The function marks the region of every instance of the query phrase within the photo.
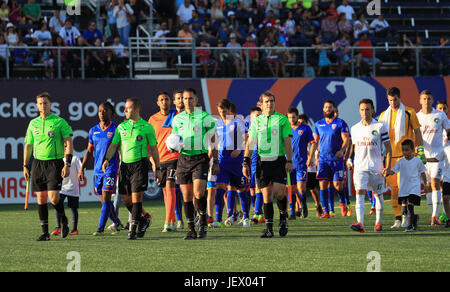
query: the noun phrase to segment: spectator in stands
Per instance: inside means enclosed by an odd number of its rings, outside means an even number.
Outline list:
[[[123,45],[121,44],[119,36],[115,36],[113,42],[112,47],[115,47],[112,49],[113,55],[113,63],[112,65],[114,72],[113,76],[118,77],[125,77],[127,72],[126,71],[126,65],[128,61],[128,57],[129,53]]]
[[[192,18],[188,21],[189,27],[190,25],[190,30],[195,38],[198,38],[202,34],[204,29],[205,23],[203,19],[199,17],[197,10],[193,10],[192,13]]]
[[[286,69],[286,65],[292,57],[288,50],[286,48],[284,44],[280,41],[279,40],[276,44],[277,49],[276,49],[274,53],[278,56],[278,60],[279,68],[281,69],[282,77],[287,77]],[[278,78],[278,72],[276,72],[277,76]]]
[[[191,18],[192,20],[192,11],[196,9],[195,8],[190,2],[190,0],[185,0],[183,5],[180,6],[177,11],[177,24],[180,26],[184,24],[184,23],[188,23]]]
[[[438,67],[439,73],[442,77],[447,75],[449,71],[450,59],[450,53],[449,55],[450,47],[449,40],[446,36],[441,36],[439,39],[438,49],[434,50],[433,58],[436,63],[437,63]]]
[[[216,38],[220,40],[224,43],[228,43],[229,39],[228,40],[229,29],[224,19],[223,22],[222,20],[219,27],[217,30]]]
[[[92,49],[94,50],[90,50],[90,54],[88,70],[87,69],[88,75],[88,77],[94,77],[99,78],[105,76],[106,55],[105,50],[101,49]],[[101,40],[100,38],[96,38],[94,44],[95,48],[100,48],[102,47]]]
[[[351,59],[351,53],[349,47],[350,47],[350,43],[348,40],[347,36],[345,34],[341,34],[339,38],[334,44],[333,50],[334,49],[338,64],[337,72],[337,76],[341,77],[345,66],[348,65]]]
[[[195,6],[200,17],[204,19],[204,18],[209,17],[210,13],[209,4],[208,0],[194,0],[194,6]]]
[[[52,50],[45,50],[42,55],[41,58],[41,62],[44,64],[45,74],[46,77],[52,79],[54,78],[54,65],[55,55],[53,55]]]
[[[156,43],[163,48],[166,48],[167,46],[166,38],[169,33],[170,35],[170,31],[167,26],[167,22],[162,22],[159,29],[155,34],[154,38]],[[161,58],[163,62],[167,61],[167,53],[165,49],[162,49],[161,52]]]
[[[116,19],[117,23],[117,28],[121,41],[124,46],[128,46],[128,39],[130,34],[131,26],[128,18],[134,14],[134,12],[129,4],[125,4],[124,0],[118,0],[118,5],[114,7],[114,15]]]
[[[8,23],[6,26],[6,34],[5,32],[4,38],[9,46],[15,46],[18,44],[19,40],[19,36],[17,32],[16,31],[15,27],[12,23]]]
[[[70,69],[69,70],[69,65],[67,61],[68,50],[67,49],[63,49],[61,48],[66,47],[66,44],[61,36],[58,35],[56,38],[55,42],[55,46],[59,48],[61,65],[62,71],[66,73],[66,77],[70,75],[67,73]],[[56,60],[58,57],[58,49],[52,49],[52,54],[55,58]]]
[[[65,13],[61,13],[61,11],[57,9],[55,9],[53,13],[54,13],[52,17],[50,19],[49,24],[50,32],[54,35],[59,35],[61,29],[64,25],[66,18]]]
[[[212,66],[213,68],[212,77],[216,77],[218,67],[218,63],[213,59],[211,59],[211,50],[208,49],[209,45],[203,38],[200,43],[201,48],[197,49],[196,51],[196,55],[198,58],[199,63],[201,64],[203,69],[204,75],[204,77],[208,77],[209,73],[209,67]]]
[[[8,2],[9,6],[10,4],[10,10],[9,15],[8,17],[10,22],[14,24],[17,24],[22,14],[22,9],[20,5],[18,4],[17,0],[13,0]]]
[[[303,10],[301,14],[301,18],[298,22],[298,25],[300,25],[302,29],[302,32],[308,37],[312,39],[313,38],[315,34],[315,30],[314,26],[309,18],[309,14],[310,14],[309,10],[305,10],[307,9]]]
[[[106,42],[106,38],[103,33],[99,30],[97,29],[95,21],[90,21],[88,27],[88,28],[83,31],[83,37],[86,41],[86,45],[91,46],[93,46],[98,38],[99,39],[100,39],[102,43]]]
[[[35,3],[35,0],[28,0],[27,4],[24,5],[22,11],[23,15],[26,19],[28,24],[38,24],[41,20],[41,9],[39,4]]]
[[[70,50],[68,54],[67,59],[68,66],[66,67],[69,71],[67,76],[70,76],[70,71],[72,68],[73,72],[72,78],[73,77],[80,77],[80,71],[82,60],[81,50],[79,49],[75,49],[77,50]],[[77,39],[76,44],[77,47],[86,47],[85,43],[86,43],[83,37],[79,36]],[[85,68],[89,68],[90,57],[89,53],[85,51],[84,58],[84,66]]]
[[[359,38],[359,34],[363,32],[369,33],[370,31],[370,26],[364,15],[365,14],[360,14],[359,18],[358,19],[354,24],[354,38],[357,39]]]
[[[246,40],[246,41],[243,45],[244,48],[251,48],[253,49],[248,49],[246,54],[244,54],[244,56],[248,56],[249,62],[248,61],[250,68],[247,69],[251,71],[249,72],[256,72],[258,71],[259,63],[259,51],[256,44],[254,35],[248,34]]]
[[[382,64],[381,60],[377,58],[373,58],[372,44],[368,37],[367,33],[360,33],[360,40],[353,45],[356,47],[364,47],[359,49],[359,53],[355,57],[356,64],[357,70],[357,77],[359,74],[366,75],[370,69],[368,65],[372,65],[374,61],[376,65],[376,70],[378,70]],[[372,72],[372,76],[375,76],[376,72]]]
[[[229,11],[227,15],[228,15],[228,30],[230,33],[234,33],[237,37],[238,40],[243,39],[243,37],[239,31],[240,27],[240,24],[238,20],[236,19],[235,12],[231,11]]]
[[[130,35],[132,36],[136,36],[136,34],[137,26],[143,22],[143,19],[147,18],[147,15],[145,15],[144,10],[145,10],[143,6],[144,5],[141,1],[133,0],[129,0],[129,4],[131,8],[133,11],[133,15],[129,15],[128,17],[128,21],[129,21],[131,26],[130,29]]]
[[[316,28],[320,29],[320,22],[322,18],[326,15],[326,13],[320,9],[318,1],[313,1],[312,4],[312,6],[310,10],[309,18],[314,26]]]
[[[353,16],[355,13],[353,7],[348,4],[348,0],[343,0],[341,5],[339,7],[338,5],[337,12],[339,16],[341,13],[345,13],[346,19],[351,22],[353,21]]]
[[[105,10],[106,14],[104,16],[106,19],[106,25],[104,29],[105,35],[108,40],[118,35],[117,26],[117,21],[114,15],[114,8],[117,4],[117,0],[110,0],[112,1],[107,1],[105,4]]]
[[[9,68],[10,74],[12,73],[13,65],[11,58],[10,50],[6,49],[7,45],[5,41],[4,35],[0,32],[0,77],[6,76],[6,67],[7,59],[9,59]]]
[[[336,22],[332,19],[334,18],[333,14],[329,13],[327,13],[327,17],[324,18],[321,23],[321,31],[323,38],[324,41],[328,43],[333,41],[336,39],[337,35],[338,28]]]
[[[345,34],[347,38],[350,38],[353,33],[353,29],[352,25],[348,19],[346,17],[345,13],[342,13],[339,15],[338,28],[340,34]]]
[[[217,49],[213,51],[213,54],[214,58],[219,65],[222,71],[222,76],[230,76],[232,71],[232,67],[233,65],[230,60],[228,50],[224,47],[224,43],[219,38],[217,45],[219,48],[223,48],[224,49]]]
[[[7,2],[3,1],[1,1],[0,4],[0,23],[6,24],[9,20],[9,14],[10,10],[7,4]]]
[[[281,0],[267,0],[267,4],[266,13],[267,13],[270,11],[272,11],[275,17],[279,19],[280,17],[280,11],[282,7],[281,2]]]
[[[173,18],[174,20],[176,14],[175,13],[175,0],[156,0],[156,4],[157,10],[162,21],[166,21],[168,24],[168,28],[171,32],[173,29]]]
[[[212,25],[215,27],[219,27],[222,20],[225,20],[225,16],[222,10],[221,4],[219,0],[215,0],[215,1],[211,9],[211,17]]]
[[[14,60],[15,65],[16,64],[24,64],[28,65],[33,63],[34,59],[34,57],[30,55],[29,51],[27,47],[29,47],[22,41],[20,39],[16,47],[13,52]]]
[[[331,1],[327,10],[325,12],[327,13],[323,16],[326,17],[330,14],[334,17],[331,18],[336,22],[338,18],[338,14],[339,15],[336,8],[335,3],[334,1]]]
[[[318,62],[317,65],[317,76],[328,76],[329,74],[329,68],[331,64],[331,62],[328,57],[327,52],[327,51],[330,47],[330,46],[322,41],[322,38],[319,34],[315,39],[315,43],[311,46],[316,49],[315,50]]]
[[[422,48],[417,48],[418,52],[419,68],[423,75],[429,75],[432,70],[432,61],[429,61],[433,58],[431,58],[429,53],[426,53],[430,50],[426,50]],[[416,47],[422,47],[423,45],[419,36],[416,36],[414,43],[415,48]]]
[[[65,22],[64,27],[61,28],[59,34],[64,41],[66,45],[71,47],[72,46],[76,45],[76,41],[81,35],[79,31],[76,27],[72,25],[72,21],[71,20],[67,18]]]
[[[392,34],[391,28],[386,20],[385,20],[383,15],[379,15],[378,17],[371,22],[370,27],[372,29],[375,31],[375,36],[380,37],[387,37],[390,32]]]
[[[265,62],[273,78],[278,76],[279,68],[279,63],[278,56],[277,56],[272,48],[272,43],[269,39],[265,39],[264,42],[264,48],[262,52],[262,58]]]
[[[180,45],[180,50],[174,52],[170,61],[170,65],[173,65],[175,62],[175,60],[178,56],[179,60],[178,62],[179,64],[184,55],[185,56],[191,57],[192,56],[191,47],[192,47],[193,35],[191,31],[190,30],[188,23],[184,23],[181,30],[178,32],[177,37],[181,39],[177,41]],[[192,60],[191,59],[191,63],[196,61]]]
[[[35,31],[32,36],[33,42],[35,45],[40,46],[51,46],[52,44],[52,36],[49,30],[48,29],[47,23],[43,22],[40,25],[40,29]]]
[[[230,60],[233,64],[235,66],[236,74],[237,77],[242,77],[244,73],[245,69],[245,64],[243,56],[243,53],[241,49],[241,45],[237,42],[237,37],[234,33],[230,33],[230,41],[226,46],[228,50]]]
[[[402,75],[407,75],[415,72],[414,52],[413,48],[414,46],[410,40],[408,38],[406,34],[402,34],[397,44],[397,53],[399,58],[398,59],[400,63],[402,72]]]
[[[255,0],[256,7],[259,17],[260,18],[264,18],[264,16],[266,13],[267,5],[267,1],[269,0]]]
[[[242,3],[244,7],[248,10],[252,9],[253,7],[253,0],[240,0],[240,3]]]
[[[302,46],[310,44],[311,42],[308,36],[303,32],[303,27],[302,29],[301,25],[296,25],[296,28],[294,36],[291,37],[290,42],[291,44],[295,44],[297,46]]]
[[[230,9],[234,10],[237,9],[238,3],[239,0],[224,0],[223,2],[227,8],[228,6],[230,11]]]
[[[289,36],[293,36],[295,33],[296,28],[296,23],[293,17],[293,15],[292,11],[288,11],[287,19],[286,20],[286,24],[287,32]]]

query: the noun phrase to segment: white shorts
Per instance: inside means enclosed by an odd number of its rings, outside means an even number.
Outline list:
[[[425,164],[425,166],[427,170],[426,177],[427,175],[427,179],[430,183],[431,178],[442,180],[443,174],[444,165],[444,161],[439,161],[441,162],[429,162]]]
[[[370,190],[376,194],[380,194],[384,193],[385,189],[385,180],[384,176],[380,173],[373,172],[369,171],[354,171],[353,179],[355,188],[355,190]]]

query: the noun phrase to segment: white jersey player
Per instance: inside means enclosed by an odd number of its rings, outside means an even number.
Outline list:
[[[428,90],[423,90],[420,95],[420,103],[422,107],[421,111],[416,114],[421,125],[420,129],[423,139],[424,150],[426,158],[433,158],[443,151],[443,132],[450,130],[450,123],[444,112],[436,110],[432,107],[433,101],[434,103],[432,92]],[[430,162],[426,164],[427,174],[427,179],[431,186],[431,193],[427,193],[427,200],[431,213],[431,219],[430,221],[432,225],[439,225],[440,223],[438,218],[441,199],[441,182],[443,171],[443,161],[437,162]]]
[[[376,197],[376,223],[374,229],[375,232],[382,231],[382,220],[384,205],[383,193],[385,190],[385,184],[384,173],[386,169],[390,169],[391,149],[388,130],[384,124],[373,119],[374,107],[372,100],[368,99],[361,99],[359,106],[359,110],[362,120],[351,128],[352,146],[349,159],[347,161],[347,165],[349,169],[354,169],[353,179],[356,192],[356,208],[357,223],[350,226],[352,230],[360,232],[365,232],[364,223],[364,216],[365,198],[367,190],[371,190]],[[384,145],[386,152],[386,168],[383,168],[382,145]]]
[[[443,190],[442,194],[443,200],[443,207],[445,211],[446,214],[450,214],[450,145],[447,145],[441,153],[437,155],[438,156],[434,159],[432,158],[429,160],[430,162],[434,160],[438,161],[442,161],[444,162],[443,181]],[[447,223],[445,227],[450,227],[450,220],[447,220]]]

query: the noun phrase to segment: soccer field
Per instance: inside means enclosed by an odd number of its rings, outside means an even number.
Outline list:
[[[35,204],[25,212],[22,205],[5,205],[0,207],[0,271],[47,271],[64,272],[73,259],[67,255],[72,251],[79,253],[81,271],[109,271],[220,272],[265,272],[348,271],[363,272],[374,265],[374,258],[368,259],[368,254],[376,251],[379,255],[379,266],[381,271],[450,271],[450,230],[442,226],[432,227],[428,226],[429,212],[426,201],[422,200],[422,205],[416,208],[416,213],[420,215],[418,231],[406,234],[403,229],[393,231],[389,227],[394,222],[390,201],[386,198],[384,221],[384,231],[380,233],[373,233],[375,216],[367,216],[370,206],[366,205],[366,233],[360,235],[350,230],[349,225],[355,221],[355,217],[341,217],[339,207],[335,218],[323,219],[316,217],[310,201],[310,214],[308,218],[289,221],[289,234],[284,238],[280,238],[275,225],[275,237],[271,239],[260,239],[259,235],[264,227],[260,224],[246,229],[236,225],[231,227],[209,230],[206,240],[184,241],[185,232],[163,233],[164,207],[162,201],[145,201],[143,206],[153,214],[153,221],[144,238],[133,241],[127,240],[127,233],[123,231],[116,235],[112,235],[108,232],[102,237],[95,237],[90,234],[96,230],[100,211],[100,203],[82,203],[79,210],[79,235],[62,239],[58,236],[53,236],[49,242],[35,242],[41,232]],[[51,230],[54,226],[54,209],[49,205],[49,226]],[[119,217],[125,222],[128,214],[122,205]],[[70,222],[70,210],[65,209]]]

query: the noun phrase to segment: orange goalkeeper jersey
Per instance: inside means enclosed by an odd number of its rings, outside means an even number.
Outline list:
[[[155,130],[157,141],[157,145],[160,158],[160,162],[165,162],[175,160],[177,160],[180,154],[177,152],[171,152],[166,146],[166,141],[167,137],[171,134],[172,130],[171,123],[171,119],[174,115],[169,114],[168,116],[164,116],[159,112],[150,117],[148,121],[154,128]]]

